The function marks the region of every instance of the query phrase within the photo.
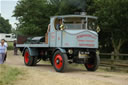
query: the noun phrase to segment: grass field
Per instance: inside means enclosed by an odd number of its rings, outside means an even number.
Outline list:
[[[22,71],[17,68],[15,68],[5,65],[0,65],[0,85],[13,85],[13,81],[17,79],[18,76],[22,74]]]

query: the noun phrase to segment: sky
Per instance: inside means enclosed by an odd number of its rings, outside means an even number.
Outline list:
[[[0,12],[1,16],[5,18],[5,19],[9,19],[10,24],[11,24],[14,29],[16,28],[15,23],[19,21],[16,21],[15,17],[12,17],[13,13],[13,11],[15,8],[16,4],[18,0],[0,0]]]

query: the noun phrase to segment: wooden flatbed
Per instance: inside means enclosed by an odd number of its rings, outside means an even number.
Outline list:
[[[33,47],[40,48],[45,47],[49,47],[48,44],[44,43],[40,44],[17,44],[16,46],[20,48],[20,47],[24,47],[22,48],[27,47]]]

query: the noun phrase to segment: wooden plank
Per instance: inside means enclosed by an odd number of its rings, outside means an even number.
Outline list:
[[[114,62],[119,63],[128,64],[128,60],[114,60]],[[99,61],[104,62],[109,62],[110,64],[111,60],[109,59],[102,59]]]
[[[101,55],[112,56],[128,56],[128,54],[118,54],[118,55],[111,53],[102,53],[98,54]]]
[[[113,65],[118,66],[128,67],[128,64],[122,64],[116,63]],[[100,65],[107,65],[111,66],[113,64],[109,63],[104,62],[106,63],[102,62],[101,61]]]

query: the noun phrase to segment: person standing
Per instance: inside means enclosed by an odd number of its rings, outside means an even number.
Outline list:
[[[8,46],[7,41],[6,42],[3,38],[4,42],[5,47],[6,46],[5,52],[6,52],[4,60],[5,63],[7,56],[7,50]]]
[[[17,43],[15,39],[13,44],[14,48],[14,55],[17,55],[17,50],[18,50],[16,46]]]
[[[1,40],[0,49],[0,64],[3,64],[4,63],[4,59],[6,54],[6,48],[7,48],[4,44],[5,40],[4,42],[4,39]]]

